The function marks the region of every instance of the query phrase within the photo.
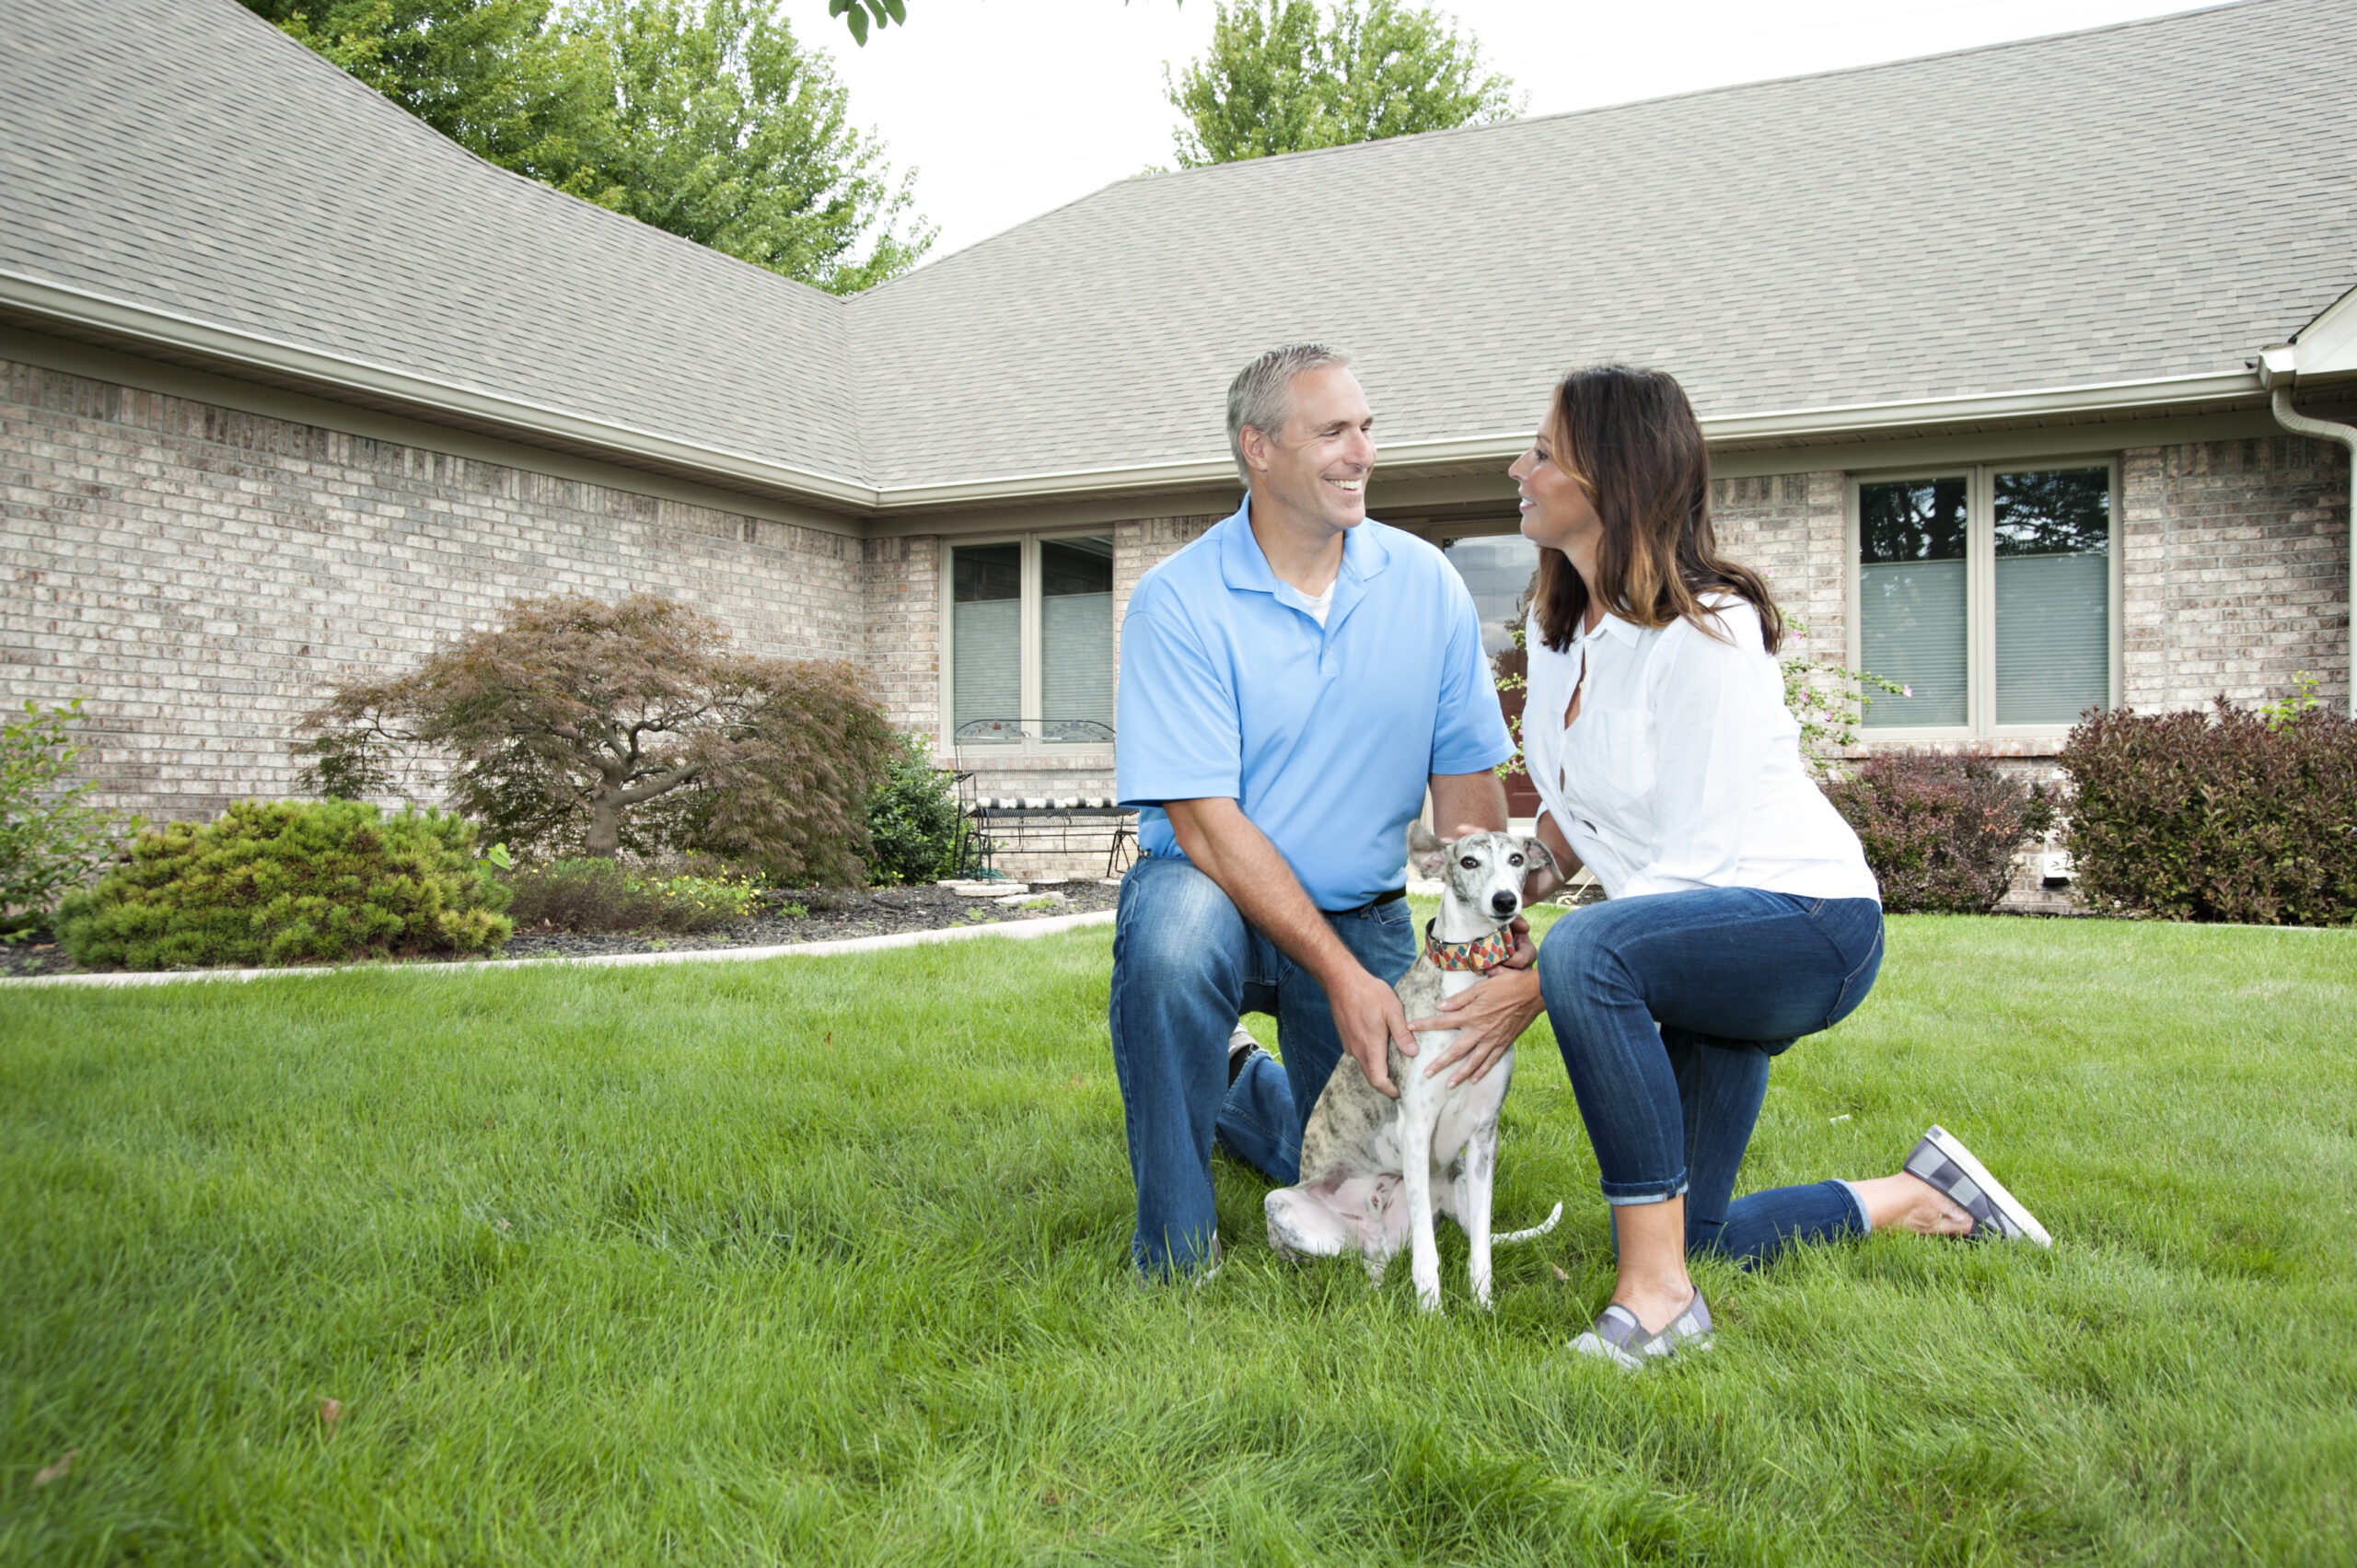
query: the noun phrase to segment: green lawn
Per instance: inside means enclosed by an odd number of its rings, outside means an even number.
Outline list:
[[[1890,1237],[1704,1283],[1723,1327],[1718,1353],[1631,1378],[1561,1349],[1608,1291],[1610,1252],[1592,1162],[1543,1023],[1527,1043],[1504,1142],[1501,1223],[1521,1225],[1568,1201],[1554,1237],[1504,1255],[1493,1317],[1466,1300],[1462,1238],[1444,1227],[1446,1316],[1415,1313],[1404,1263],[1372,1295],[1353,1261],[1290,1268],[1266,1251],[1254,1179],[1220,1172],[1230,1264],[1206,1289],[1139,1290],[1126,1272],[1131,1195],[1103,1021],[1109,934],[936,947],[852,958],[454,976],[378,972],[237,984],[0,993],[0,1559],[11,1562],[2349,1562],[2357,1552],[2357,935],[1922,918],[1896,921],[1882,983],[1858,1016],[1780,1060],[1745,1184],[1887,1172],[1931,1120],[1962,1133],[2056,1233],[2053,1251]],[[31,1481],[70,1448],[69,1474]]]

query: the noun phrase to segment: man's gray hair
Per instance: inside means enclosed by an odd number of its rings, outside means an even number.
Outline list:
[[[1290,384],[1295,377],[1310,371],[1330,367],[1347,367],[1353,363],[1350,354],[1341,349],[1318,343],[1299,343],[1271,349],[1256,357],[1238,373],[1228,389],[1226,411],[1227,432],[1237,470],[1248,488],[1251,475],[1242,451],[1240,433],[1248,424],[1273,439],[1280,436],[1291,408]]]

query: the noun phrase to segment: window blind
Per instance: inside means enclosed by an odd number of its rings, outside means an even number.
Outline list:
[[[2109,699],[2108,561],[2110,525],[2110,476],[2107,467],[1999,473],[1994,482],[1995,719],[1998,724],[2071,724],[2089,706],[2102,707]]]
[[[955,548],[952,552],[952,729],[976,719],[1026,717],[1021,709],[1020,547],[1013,544]]]
[[[953,727],[981,718],[1021,718],[1019,599],[958,602],[953,610]]]
[[[2071,724],[2089,706],[2102,707],[2108,702],[2108,561],[2104,553],[2001,555],[1995,560],[1996,667],[1996,722],[2002,725],[2037,723]]]
[[[1868,564],[1861,567],[1861,623],[1863,668],[1910,689],[1906,695],[1874,691],[1864,723],[1867,727],[1962,725],[1968,722],[1967,563],[1961,559]]]
[[[1112,594],[1105,593],[1050,597],[1042,599],[1041,719],[1095,719],[1110,725],[1114,719]]]
[[[1112,612],[1113,540],[1109,536],[1042,540],[1039,551],[1041,578],[1040,710],[1031,716],[1045,720],[1089,719],[1113,723],[1114,640]]]

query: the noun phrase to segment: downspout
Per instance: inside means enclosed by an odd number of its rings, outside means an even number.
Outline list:
[[[2357,720],[2357,426],[2313,418],[2293,410],[2291,396],[2294,369],[2291,344],[2264,351],[2258,363],[2261,382],[2270,392],[2270,409],[2277,422],[2288,431],[2311,437],[2338,441],[2348,449],[2350,459],[2350,508],[2348,513],[2350,679],[2348,704],[2350,716]]]

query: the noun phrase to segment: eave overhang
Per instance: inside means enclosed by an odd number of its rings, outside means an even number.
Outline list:
[[[273,386],[866,518],[904,521],[927,514],[1033,504],[1233,488],[1237,481],[1225,454],[908,485],[877,485],[516,397],[510,393],[349,356],[0,269],[0,316],[42,331]],[[1703,434],[1714,450],[1738,451],[1834,446],[1916,436],[2257,409],[2266,401],[2259,366],[2251,369],[1919,400],[1701,416]],[[1387,443],[1381,450],[1387,482],[1505,466],[1529,443],[1527,430]],[[2357,377],[2357,309],[2347,309],[2353,294],[2303,331],[2301,380],[2310,354],[2336,365],[2344,348]],[[2346,345],[2336,319],[2346,314]]]

